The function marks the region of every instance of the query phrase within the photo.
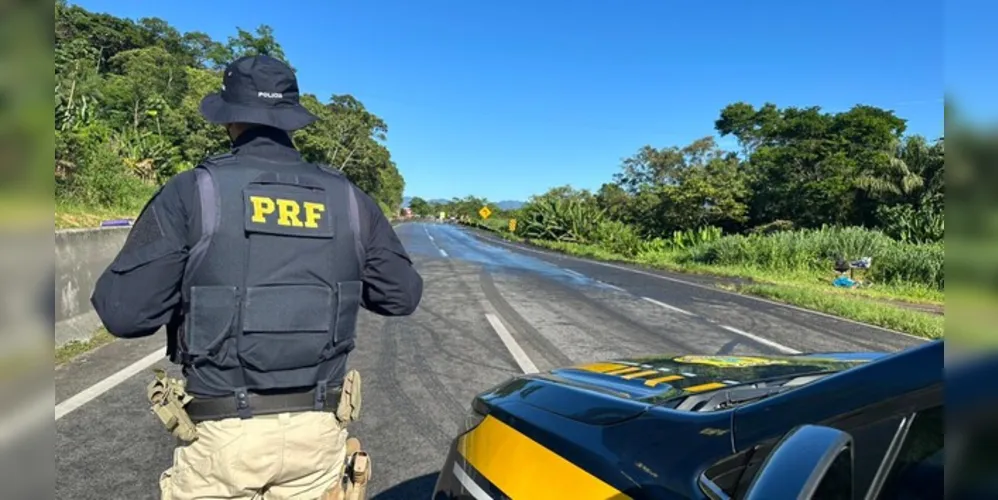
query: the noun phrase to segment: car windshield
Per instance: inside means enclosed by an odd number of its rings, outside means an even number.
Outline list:
[[[722,410],[754,402],[787,392],[849,368],[847,367],[827,367],[806,372],[800,372],[742,383],[719,386],[714,389],[694,392],[678,390],[644,399],[655,405],[683,411],[706,412]]]

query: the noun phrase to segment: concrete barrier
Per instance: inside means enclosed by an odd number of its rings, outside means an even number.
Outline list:
[[[122,247],[131,227],[97,228],[63,230],[55,232],[55,336],[56,346],[60,346],[74,340],[85,340],[91,337],[102,324],[89,301],[97,279],[112,261]]]

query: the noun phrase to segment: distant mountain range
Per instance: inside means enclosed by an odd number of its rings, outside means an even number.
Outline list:
[[[512,210],[517,209],[523,206],[525,202],[513,200],[505,200],[492,204],[502,210]],[[432,204],[443,204],[448,202],[451,200],[443,199],[431,199],[426,201]],[[413,197],[407,197],[409,196],[403,198],[402,207],[408,207],[410,202]]]
[[[525,203],[525,202],[514,200],[506,200],[495,203],[497,207],[503,210],[514,210],[522,207]]]

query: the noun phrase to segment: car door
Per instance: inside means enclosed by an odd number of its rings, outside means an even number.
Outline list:
[[[909,490],[896,485],[922,467],[933,472],[933,456],[926,455],[925,461],[919,458],[923,448],[935,438],[942,439],[943,433],[941,423],[933,416],[942,411],[943,400],[942,382],[922,390],[903,393],[876,404],[861,408],[851,408],[823,422],[812,422],[847,432],[853,439],[854,472],[851,476],[856,498],[868,500],[898,498],[942,498],[933,497],[905,496]],[[721,460],[706,471],[703,476],[732,498],[741,499],[778,440],[771,440]],[[941,444],[938,452],[941,456]]]
[[[897,438],[892,444],[874,480],[868,489],[865,498],[869,500],[919,500],[940,499],[944,497],[944,433],[943,406],[941,404],[915,412],[908,417]]]

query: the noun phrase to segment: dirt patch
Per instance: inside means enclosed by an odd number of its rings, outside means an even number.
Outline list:
[[[937,315],[944,315],[944,305],[928,304],[919,304],[896,300],[886,299],[873,299],[879,302],[894,306]]]

